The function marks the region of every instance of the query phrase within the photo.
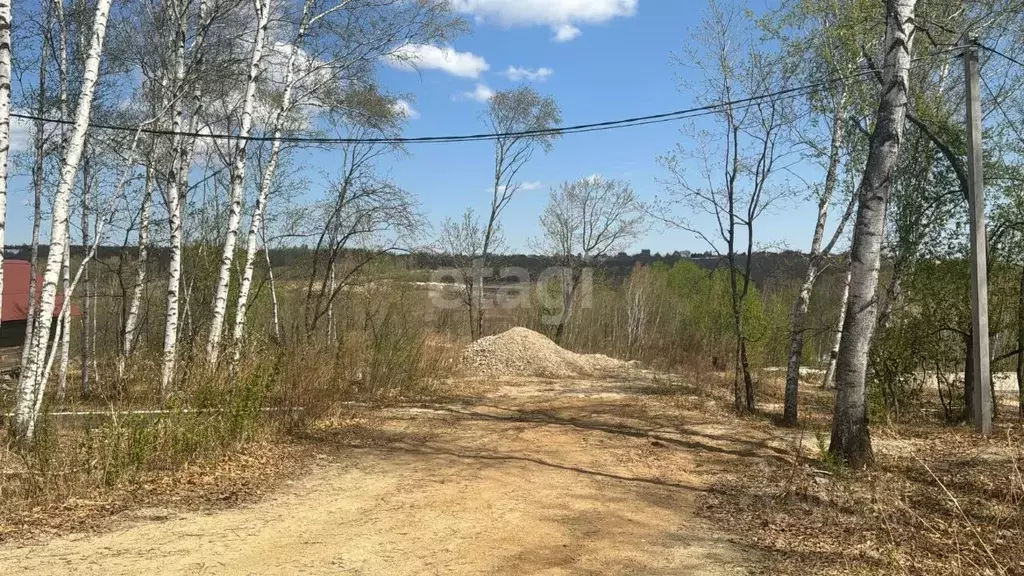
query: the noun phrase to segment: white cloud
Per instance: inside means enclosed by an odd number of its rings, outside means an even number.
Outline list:
[[[543,67],[533,70],[522,67],[510,66],[503,74],[511,80],[517,82],[524,80],[532,81],[543,81],[553,74],[553,70],[549,68]]]
[[[483,84],[477,84],[473,91],[463,92],[458,95],[456,99],[468,99],[483,103],[488,102],[494,95],[494,91],[489,87]]]
[[[555,33],[555,41],[569,41],[579,36],[582,32],[575,24],[599,24],[618,17],[630,17],[636,13],[639,0],[453,0],[453,7],[460,12],[474,15],[478,21],[492,20],[506,26],[527,25],[540,25],[549,26]]]
[[[451,47],[443,47],[421,44],[406,44],[393,52],[386,60],[392,67],[402,70],[433,69],[440,70],[456,76],[468,78],[478,78],[482,72],[487,71],[490,67],[484,58],[468,52],[459,52]]]
[[[582,34],[582,31],[577,27],[571,24],[560,24],[555,29],[555,41],[560,42],[567,42],[576,38]]]
[[[34,129],[32,120],[11,117],[10,122],[10,153],[15,154],[29,150],[32,144]]]
[[[532,191],[540,189],[543,187],[543,183],[536,181],[527,181],[529,182],[524,182],[518,185],[515,191]],[[498,186],[499,193],[504,193],[507,188],[506,186]],[[489,193],[493,192],[493,188],[489,188],[484,190],[485,192]]]
[[[409,120],[413,120],[420,117],[420,113],[412,107],[412,105],[407,100],[401,99],[397,99],[392,106],[392,109],[395,114]]]

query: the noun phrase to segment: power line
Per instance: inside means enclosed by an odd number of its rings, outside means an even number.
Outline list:
[[[1024,137],[1016,125],[1011,119],[1003,107],[1001,101],[992,90],[984,76],[982,74],[981,79],[986,90],[992,98],[998,110],[1014,132],[1021,143],[1024,143]]]
[[[608,121],[552,128],[496,133],[418,137],[392,137],[370,138],[290,136],[249,136],[244,139],[250,142],[275,142],[317,145],[348,144],[417,144],[489,141],[503,138],[555,136],[603,131],[697,118],[727,110],[749,108],[767,100],[796,97],[810,93],[817,89],[857,79],[867,75],[877,74],[882,69],[865,69],[853,74],[831,78],[823,81],[780,90],[764,94],[675,111]],[[237,135],[194,132],[183,132],[170,130],[91,123],[90,127],[94,129],[138,133],[161,136],[182,136],[200,139],[219,139],[228,140],[239,139]],[[55,124],[74,124],[71,120],[11,112],[12,117],[39,122]],[[950,49],[915,59],[917,61],[938,56],[954,50]]]
[[[993,48],[980,43],[976,44],[981,48],[992,53],[1001,57],[1019,66],[1024,67],[1024,63]]]
[[[609,121],[552,128],[499,133],[481,133],[465,135],[434,136],[426,137],[362,138],[291,136],[250,136],[244,139],[250,142],[272,142],[316,144],[397,144],[448,143],[484,141],[508,137],[532,137],[550,135],[559,135],[599,131],[693,118],[731,108],[740,108],[756,104],[767,99],[798,95],[830,84],[860,77],[876,71],[870,70],[834,80],[816,83],[756,96],[665,113]],[[196,138],[233,140],[239,138],[237,135],[188,132],[91,123],[90,128],[165,136],[175,135]],[[74,121],[12,112],[11,117],[54,124],[73,124]]]
[[[1002,102],[996,95],[989,85],[983,74],[981,78],[986,90],[992,98],[996,106],[1019,140],[1024,144],[1024,137],[1016,125],[1011,119],[1003,107]],[[1001,57],[1019,66],[1024,67],[1024,63],[993,48],[977,42],[978,47]]]

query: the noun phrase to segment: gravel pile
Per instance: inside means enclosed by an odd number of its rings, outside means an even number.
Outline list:
[[[629,363],[598,354],[590,355],[577,354],[560,347],[546,336],[525,328],[517,327],[496,335],[482,338],[466,347],[461,355],[461,368],[468,375],[561,378],[584,376],[598,376],[622,370],[628,367]]]

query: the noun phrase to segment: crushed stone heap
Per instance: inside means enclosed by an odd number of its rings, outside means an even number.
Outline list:
[[[598,354],[578,354],[562,348],[543,334],[521,327],[517,327],[496,335],[482,338],[466,347],[462,353],[460,365],[465,375],[496,376],[518,376],[552,378],[567,378],[583,376],[598,376],[619,371],[629,367],[629,363]]]

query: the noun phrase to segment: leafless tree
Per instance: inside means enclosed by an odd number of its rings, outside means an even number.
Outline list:
[[[737,8],[724,9],[715,1],[708,7],[710,15],[696,35],[697,45],[702,47],[689,56],[702,67],[707,90],[703,98],[718,102],[729,102],[746,97],[759,97],[751,103],[739,106],[729,104],[721,106],[718,116],[721,127],[696,132],[697,150],[693,151],[682,145],[660,160],[670,175],[665,183],[669,197],[654,215],[669,225],[688,231],[704,241],[728,265],[736,345],[734,385],[734,406],[738,413],[755,411],[755,388],[747,354],[748,334],[744,322],[744,305],[750,291],[757,221],[774,205],[789,193],[788,187],[776,181],[791,150],[779,145],[792,118],[790,102],[782,97],[771,95],[787,85],[788,79],[777,57],[757,50],[757,43],[751,31],[744,28],[744,14]],[[696,216],[710,219],[710,226],[703,226],[692,219]],[[684,209],[679,217],[671,215],[672,207]]]
[[[474,306],[483,306],[483,299],[475,296],[475,289],[477,285],[477,274],[482,272],[483,268],[479,261],[482,255],[486,230],[480,219],[471,208],[467,208],[459,219],[448,218],[442,223],[437,240],[439,250],[451,259],[456,278],[458,297],[467,311],[470,329],[474,332],[476,313]],[[492,231],[491,251],[499,251],[504,244],[504,239],[500,223],[497,223]]]
[[[489,101],[484,119],[491,133],[495,134],[494,176],[491,201],[484,231],[482,248],[477,263],[484,269],[493,251],[495,234],[502,213],[523,185],[519,178],[522,169],[532,158],[536,150],[549,151],[558,135],[554,129],[561,123],[561,114],[558,105],[553,98],[543,96],[530,86],[525,86],[509,90],[496,92]],[[481,304],[484,290],[483,273],[477,272],[478,281],[474,291],[477,299],[476,316],[471,325],[471,334],[474,340],[482,336],[484,308]]]
[[[546,252],[554,256],[565,271],[562,280],[563,307],[556,329],[556,340],[561,341],[573,311],[577,294],[587,266],[599,266],[605,257],[629,246],[643,233],[644,215],[641,205],[631,186],[623,181],[593,176],[571,182],[567,182],[552,191],[540,220],[543,236],[543,246]]]
[[[657,299],[658,279],[656,273],[646,266],[637,266],[630,275],[625,284],[626,306],[626,355],[631,358],[636,358],[647,344],[648,335],[655,333],[656,328],[660,320],[660,310],[657,305]]]
[[[377,173],[376,162],[384,156],[396,152],[392,146],[370,143],[355,143],[342,149],[341,171],[322,202],[310,213],[317,229],[311,233],[315,240],[305,291],[303,328],[306,339],[315,336],[320,322],[328,313],[345,290],[349,288],[364,268],[383,254],[410,246],[414,235],[425,225],[414,198],[404,189]],[[370,127],[364,124],[349,127],[351,135],[381,135],[380,126]],[[393,129],[397,119],[393,116],[382,118],[387,131]]]

